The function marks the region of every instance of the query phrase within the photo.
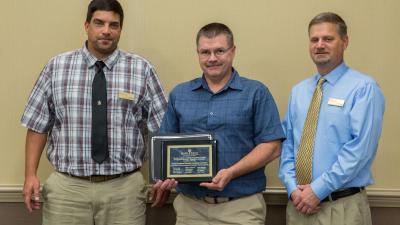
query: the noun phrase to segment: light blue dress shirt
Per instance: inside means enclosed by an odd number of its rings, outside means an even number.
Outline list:
[[[372,78],[350,68],[343,63],[323,77],[327,80],[323,85],[323,95],[318,122],[314,148],[311,188],[321,201],[332,192],[341,188],[367,186],[373,182],[370,168],[376,152],[381,133],[384,108],[384,97],[378,85]],[[307,113],[317,82],[321,76],[317,74],[301,82],[294,87],[289,98],[288,110],[283,122],[283,126],[287,139],[283,144],[280,164],[279,177],[286,187],[289,197],[296,188],[295,161]]]

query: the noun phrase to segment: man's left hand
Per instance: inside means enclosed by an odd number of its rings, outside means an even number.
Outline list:
[[[158,181],[152,186],[150,198],[153,202],[152,207],[160,207],[165,204],[166,201],[168,200],[171,190],[177,186],[177,181],[176,181],[173,179],[167,179],[163,181],[160,180]]]
[[[215,190],[222,191],[230,181],[233,177],[233,176],[232,172],[228,169],[221,169],[217,174],[212,180],[212,182],[203,182],[199,185],[207,188],[211,190]]]

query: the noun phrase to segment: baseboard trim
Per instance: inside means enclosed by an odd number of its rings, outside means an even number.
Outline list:
[[[369,201],[371,207],[400,207],[400,189],[394,189],[372,188],[367,188],[367,193]],[[286,205],[288,200],[287,199],[287,193],[284,187],[267,187],[264,193],[264,197],[267,203],[271,205]]]
[[[0,203],[22,202],[23,202],[22,189],[23,186],[21,185],[0,185]]]
[[[372,188],[367,188],[367,192],[371,208],[372,207],[400,207],[400,189],[394,189]],[[0,203],[12,203],[23,202],[22,191],[22,185],[0,185]],[[264,192],[264,197],[268,205],[287,205],[287,194],[286,190],[282,187],[267,187]],[[172,202],[178,193],[172,192],[168,202]]]

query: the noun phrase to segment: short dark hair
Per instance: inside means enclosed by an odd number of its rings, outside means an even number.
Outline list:
[[[224,24],[220,23],[211,23],[204,26],[198,31],[196,39],[196,45],[198,45],[199,39],[203,36],[209,38],[213,38],[221,34],[224,34],[227,38],[228,45],[231,47],[234,45],[234,41],[233,34],[229,27]]]
[[[116,0],[92,0],[88,6],[86,21],[86,22],[90,23],[94,13],[99,10],[106,11],[111,11],[118,14],[120,17],[120,24],[121,28],[123,24],[124,15],[122,7],[120,3]]]
[[[338,32],[341,37],[347,36],[347,26],[345,22],[340,16],[335,13],[329,12],[324,12],[315,16],[310,22],[308,28],[308,32],[309,32],[312,26],[316,24],[325,23],[325,22],[334,24],[337,26],[337,30]]]

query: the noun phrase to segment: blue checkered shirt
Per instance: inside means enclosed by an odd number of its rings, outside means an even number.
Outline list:
[[[213,132],[217,140],[217,152],[218,170],[232,166],[252,150],[257,144],[285,138],[276,105],[268,89],[262,83],[239,76],[234,69],[232,76],[229,82],[222,90],[215,94],[211,92],[204,78],[198,78],[179,85],[170,93],[168,107],[159,132],[189,133],[194,132]],[[264,190],[266,186],[264,167],[232,180],[221,192],[199,187],[197,183],[191,184],[179,184],[177,190],[184,193],[200,197],[208,195],[209,196],[239,197],[253,194]]]

